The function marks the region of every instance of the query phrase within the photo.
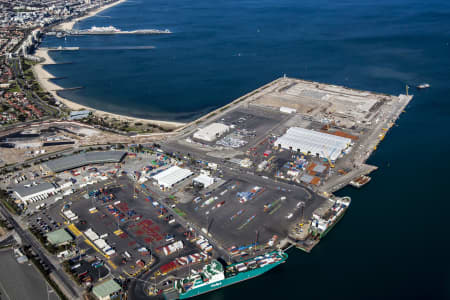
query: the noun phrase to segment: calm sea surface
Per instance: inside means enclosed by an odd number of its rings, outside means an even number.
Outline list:
[[[404,93],[406,84],[431,83],[431,88],[423,91],[411,90],[416,96],[368,162],[380,167],[369,184],[361,190],[345,189],[338,194],[352,196],[352,206],[342,220],[311,254],[292,249],[287,263],[261,277],[198,298],[201,299],[450,299],[450,198],[446,189],[449,183],[450,121],[450,1],[381,0],[307,1],[270,0],[164,1],[130,0],[78,24],[78,28],[112,25],[123,30],[142,29],[169,29],[175,33],[169,35],[93,36],[44,39],[43,46],[79,46],[82,50],[50,53],[56,61],[73,63],[49,66],[48,70],[60,79],[55,82],[65,87],[84,86],[81,90],[63,92],[63,96],[98,109],[140,117],[182,121],[191,120],[246,93],[286,73],[288,76],[392,94]],[[154,46],[154,49],[136,49],[143,46]]]

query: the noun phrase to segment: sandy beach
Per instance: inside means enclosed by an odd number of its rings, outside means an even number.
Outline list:
[[[60,24],[55,27],[55,29],[64,30],[72,30],[74,25],[78,22],[87,18],[94,16],[99,13],[112,7],[122,3],[126,2],[126,0],[121,0],[114,2],[98,8],[90,11],[85,15],[81,17],[73,19],[73,20]]]
[[[44,65],[55,63],[49,55],[47,49],[37,49],[35,55],[45,59],[43,63],[36,64],[33,68],[34,75],[43,89],[49,92],[59,101],[72,110],[91,110],[96,116],[103,117],[114,118],[121,121],[126,121],[132,123],[140,122],[146,124],[150,124],[160,126],[169,129],[173,129],[185,125],[185,123],[167,121],[153,120],[131,117],[107,112],[99,110],[83,105],[74,102],[62,97],[56,93],[59,90],[63,90],[63,88],[49,80],[55,77],[44,69]]]
[[[185,123],[165,121],[144,119],[126,116],[103,111],[79,104],[62,97],[56,93],[59,90],[63,90],[63,88],[49,80],[56,78],[44,69],[44,65],[55,64],[53,60],[49,55],[47,49],[37,49],[34,55],[44,59],[44,62],[37,64],[33,67],[33,72],[37,80],[43,89],[51,93],[54,97],[54,98],[62,103],[72,110],[90,110],[97,116],[112,119],[114,118],[118,120],[133,123],[139,122],[145,124],[150,124],[160,126],[167,129],[174,129],[184,125]],[[69,22],[58,25],[60,29],[69,30],[73,27],[75,23],[83,19],[94,16],[96,14],[113,6],[117,5],[126,1],[127,0],[119,0],[119,1],[112,3],[92,11],[80,18],[78,18]]]

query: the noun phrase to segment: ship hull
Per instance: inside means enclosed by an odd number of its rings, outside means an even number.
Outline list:
[[[279,265],[284,262],[287,258],[287,254],[283,254],[283,259],[278,262],[259,268],[241,273],[231,277],[226,278],[218,282],[216,282],[188,291],[184,293],[179,294],[179,299],[186,299],[197,296],[203,294],[208,293],[221,288],[235,284],[246,280],[251,279],[263,274]]]
[[[342,218],[345,214],[348,208],[348,206],[337,218],[333,223],[333,224],[328,227],[325,231],[320,234],[320,239],[321,239],[327,235],[331,229],[333,229],[336,225]]]

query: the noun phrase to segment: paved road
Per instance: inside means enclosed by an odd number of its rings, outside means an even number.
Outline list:
[[[58,296],[32,264],[31,262],[20,264],[17,263],[11,249],[7,249],[0,252],[0,260],[2,263],[2,270],[7,270],[7,272],[0,272],[0,299],[10,300],[14,300],[18,299],[23,300],[59,300]]]
[[[26,91],[30,91],[31,100],[39,107],[43,110],[49,115],[52,116],[56,116],[61,113],[61,112],[60,108],[50,106],[42,100],[40,98],[33,90],[26,88],[24,88],[24,79],[20,79],[23,77],[23,71],[21,61],[20,59],[13,59],[9,62],[12,62],[11,66],[15,77],[21,91],[25,93],[26,95]]]
[[[49,268],[61,281],[66,287],[66,289],[72,293],[77,299],[80,295],[79,288],[74,288],[74,284],[61,268],[56,260],[46,255],[45,251],[41,245],[28,231],[23,229],[13,216],[12,216],[8,210],[4,208],[3,203],[0,207],[0,210],[4,215],[9,222],[13,225],[17,233],[21,238],[24,243],[31,245],[33,249],[43,261]]]

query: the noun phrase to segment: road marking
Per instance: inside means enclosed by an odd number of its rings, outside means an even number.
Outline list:
[[[107,262],[114,270],[118,268],[117,267],[112,261],[108,259]]]
[[[117,236],[121,235],[123,232],[121,229],[119,229],[115,231],[114,230],[114,234]]]
[[[6,290],[1,282],[0,283],[0,287],[2,291],[2,294],[6,295],[6,297],[10,300],[11,300],[11,299],[7,292],[6,291]]]
[[[77,237],[82,235],[82,234],[75,225],[71,223],[71,224],[68,225],[68,229]]]
[[[106,258],[109,259],[109,256],[104,254],[89,240],[87,239],[85,239],[85,243],[86,243],[90,246],[96,251]]]

